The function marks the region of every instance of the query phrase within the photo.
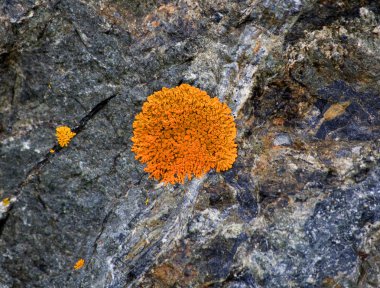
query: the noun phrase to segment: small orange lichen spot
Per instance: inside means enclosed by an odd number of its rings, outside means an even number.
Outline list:
[[[2,201],[3,206],[7,206],[10,205],[10,198],[4,198]]]
[[[80,259],[75,263],[74,268],[75,270],[79,270],[80,269],[84,266],[85,262],[85,261],[84,259]]]
[[[56,128],[56,135],[59,145],[62,147],[68,146],[68,145],[71,140],[76,134],[76,133],[71,131],[71,129],[67,126],[60,126]]]
[[[53,154],[54,152],[55,154],[55,150],[54,149],[50,149],[49,152]]]
[[[184,183],[186,178],[190,180],[193,176],[200,177],[213,168],[218,172],[230,169],[237,156],[237,146],[235,142],[237,130],[230,108],[224,103],[220,102],[218,98],[211,98],[206,92],[187,84],[183,84],[174,88],[165,88],[150,95],[142,108],[142,112],[137,115],[133,124],[132,150],[139,161],[146,164],[145,170],[154,178],[165,183]]]

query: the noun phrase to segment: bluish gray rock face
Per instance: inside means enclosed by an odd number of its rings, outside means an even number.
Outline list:
[[[165,0],[101,1],[32,1],[0,1],[0,200],[9,199],[0,203],[0,287],[355,287],[380,287],[380,169],[380,48],[380,1],[271,0],[169,1]],[[175,185],[165,186],[149,178],[131,151],[132,123],[147,96],[163,87],[172,87],[187,82],[226,102],[236,117],[239,155],[232,168],[224,173],[210,172],[202,178]],[[62,149],[56,144],[55,128],[60,125],[70,126],[77,134],[68,147]],[[86,261],[83,269],[75,270],[74,265],[81,257]]]

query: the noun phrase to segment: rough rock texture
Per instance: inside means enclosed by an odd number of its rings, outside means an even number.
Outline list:
[[[132,0],[128,1],[106,0],[16,0],[0,2],[0,199],[10,197],[11,205],[0,204],[0,287],[349,287],[380,287],[380,2],[376,0],[178,0]],[[211,172],[184,185],[164,186],[149,179],[131,152],[132,121],[148,95],[164,86],[172,87],[181,83],[190,83],[225,101],[235,113],[238,130],[239,156],[232,169],[224,173]],[[54,134],[57,125],[68,125],[78,133],[67,148],[58,149]],[[86,260],[84,268],[74,271],[73,266],[80,257]]]

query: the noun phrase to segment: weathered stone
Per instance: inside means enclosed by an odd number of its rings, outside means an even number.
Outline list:
[[[290,146],[292,143],[292,141],[288,134],[283,133],[279,133],[281,134],[276,135],[274,140],[273,143],[274,146]]]

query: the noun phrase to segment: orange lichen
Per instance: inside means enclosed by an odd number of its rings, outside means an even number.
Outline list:
[[[85,261],[84,259],[80,259],[75,263],[74,268],[75,270],[79,270],[80,269],[84,266],[85,262]]]
[[[237,156],[237,145],[235,144],[236,128],[230,109],[225,103],[221,103],[218,98],[212,98],[204,91],[187,84],[183,84],[177,87],[169,89],[165,88],[150,95],[142,108],[142,112],[137,115],[133,124],[132,151],[136,154],[136,158],[146,165],[145,171],[152,177],[165,183],[184,183],[185,178],[191,179],[194,175],[199,178],[213,168],[218,172],[230,169]]]
[[[55,153],[55,150],[54,149],[50,149],[49,151],[51,154]]]
[[[77,134],[76,133],[71,131],[71,129],[67,126],[60,126],[56,128],[56,134],[57,140],[60,146],[63,147],[68,146],[68,145],[73,137]]]

